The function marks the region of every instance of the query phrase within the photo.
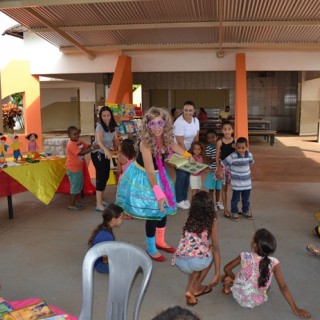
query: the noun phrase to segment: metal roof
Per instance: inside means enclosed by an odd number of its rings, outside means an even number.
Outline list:
[[[227,49],[254,49],[273,50],[277,49],[302,50],[320,50],[320,0],[314,0],[163,0],[111,0],[107,1],[91,0],[21,0],[0,1],[0,10],[28,29],[58,47],[64,52],[82,51],[89,56],[94,57],[96,52],[111,50],[140,50],[201,49],[208,48],[217,50],[218,57]]]

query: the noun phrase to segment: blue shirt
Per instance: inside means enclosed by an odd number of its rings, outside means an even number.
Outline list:
[[[93,246],[99,243],[106,241],[114,241],[114,237],[113,236],[109,231],[105,230],[102,230],[98,232],[93,241]],[[96,267],[101,264],[103,264],[103,259],[102,257],[97,259],[94,266]]]

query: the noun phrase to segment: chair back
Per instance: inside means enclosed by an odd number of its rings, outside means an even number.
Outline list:
[[[82,299],[82,308],[79,320],[92,320],[93,298],[93,278],[94,264],[97,259],[103,256],[108,256],[109,270],[109,288],[106,315],[106,320],[127,320],[127,309],[130,291],[137,272],[142,269],[143,276],[134,307],[133,320],[138,320],[139,311],[143,296],[150,278],[152,269],[152,262],[149,256],[142,249],[135,245],[129,243],[118,241],[111,241],[97,244],[88,250],[83,262],[82,273],[83,290]]]

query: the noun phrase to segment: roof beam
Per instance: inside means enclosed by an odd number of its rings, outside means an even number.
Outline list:
[[[155,29],[178,28],[220,28],[220,26],[225,27],[267,27],[274,26],[272,27],[285,26],[289,27],[296,26],[320,26],[320,20],[315,21],[223,21],[220,25],[220,22],[205,22],[171,23],[159,23],[137,24],[102,25],[76,26],[63,27],[59,27],[60,31],[71,32],[96,31],[129,30]],[[43,27],[45,28],[34,28],[30,29],[31,32],[38,33],[50,32],[53,31],[49,28]]]
[[[66,33],[66,32],[61,30],[45,18],[43,17],[33,9],[31,8],[25,8],[24,10],[26,11],[40,22],[44,24],[53,31],[55,32],[72,44],[80,50],[84,52],[90,59],[94,59],[96,54],[92,51],[86,48],[81,44],[73,38]]]
[[[49,6],[68,5],[81,4],[102,3],[107,3],[128,2],[137,2],[142,0],[53,0],[19,0],[3,0],[5,1],[0,1],[0,8],[20,8],[41,7]],[[156,1],[154,0],[143,0],[146,1]]]
[[[160,50],[169,50],[200,49],[198,50],[207,49],[219,49],[219,42],[213,43],[193,43],[171,44],[134,44],[130,45],[108,46],[94,46],[90,48],[96,52],[116,52],[123,51]],[[233,49],[237,50],[242,49],[251,50],[249,49],[258,50],[287,50],[285,49],[291,50],[318,51],[320,50],[320,44],[316,43],[285,43],[287,44],[281,43],[224,43],[223,45],[224,49]],[[72,47],[61,47],[60,51],[64,53],[75,53],[76,49]]]

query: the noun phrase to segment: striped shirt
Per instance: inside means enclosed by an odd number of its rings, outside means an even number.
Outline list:
[[[216,145],[212,144],[209,144],[206,148],[205,153],[207,158],[210,162],[209,165],[209,169],[215,173],[217,167],[216,160]]]
[[[232,189],[237,190],[247,190],[251,189],[251,175],[250,164],[254,164],[254,160],[251,153],[247,151],[244,157],[243,157],[236,151],[220,162],[223,166],[229,168],[231,173],[231,183]]]

